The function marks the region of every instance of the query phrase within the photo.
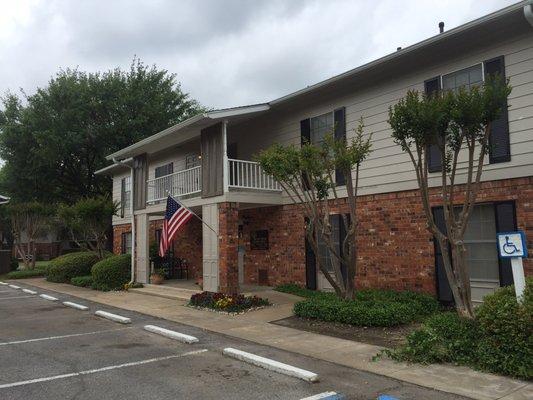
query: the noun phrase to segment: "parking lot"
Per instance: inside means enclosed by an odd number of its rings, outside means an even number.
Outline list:
[[[348,399],[375,399],[382,393],[402,399],[460,399],[460,397],[430,390],[377,375],[354,370],[333,364],[208,332],[192,327],[69,297],[59,293],[47,292],[16,283],[20,288],[0,285],[0,399],[219,399],[297,399],[332,391],[343,394]],[[223,355],[222,350],[230,347],[272,359],[317,373],[321,380],[316,383],[310,383],[297,378],[270,371]],[[142,328],[149,324],[194,336],[199,339],[198,343],[186,344],[147,331]],[[93,315],[98,309],[131,318],[131,324],[122,324]],[[84,311],[64,306],[62,301],[70,301],[90,307]],[[40,297],[42,293],[59,299],[54,301]],[[36,294],[24,292],[23,288],[35,290]]]

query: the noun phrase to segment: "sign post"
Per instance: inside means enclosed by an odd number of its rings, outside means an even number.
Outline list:
[[[510,258],[515,289],[516,296],[519,303],[522,299],[525,288],[525,278],[522,259],[528,257],[526,242],[524,233],[521,231],[514,232],[505,232],[497,234],[499,253],[500,258]]]

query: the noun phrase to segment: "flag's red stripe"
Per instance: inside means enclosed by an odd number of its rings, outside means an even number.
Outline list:
[[[172,240],[181,227],[192,217],[192,214],[189,213],[177,223],[175,227],[171,228],[171,230],[169,230],[169,234],[170,240]]]

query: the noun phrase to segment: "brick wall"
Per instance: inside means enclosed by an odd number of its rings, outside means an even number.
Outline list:
[[[239,292],[237,256],[238,236],[238,224],[239,214],[237,205],[234,203],[219,203],[219,291],[232,294]]]
[[[124,233],[131,232],[131,224],[122,224],[120,225],[114,225],[113,228],[113,253],[116,254],[121,254],[122,250],[122,234]]]
[[[426,222],[417,190],[364,196],[358,199],[358,214],[359,226],[357,238],[357,253],[358,261],[356,283],[358,288],[368,287],[387,288],[398,290],[408,289],[436,293],[433,239],[426,229]],[[305,284],[305,246],[303,230],[303,217],[294,206],[284,206],[243,210],[239,214],[243,229],[241,241],[246,249],[244,269],[245,273],[245,283],[257,283],[259,269],[268,269],[269,285],[293,282]],[[528,241],[529,252],[533,255],[533,177],[487,182],[483,184],[478,197],[478,203],[515,200],[518,228],[525,231]],[[250,250],[250,232],[261,229],[269,229],[269,250]],[[345,198],[331,204],[332,213],[349,212]],[[533,260],[531,257],[523,262],[527,276],[533,275]],[[431,199],[432,205],[440,205],[438,191],[434,190]],[[461,195],[457,195],[457,202],[461,201]]]

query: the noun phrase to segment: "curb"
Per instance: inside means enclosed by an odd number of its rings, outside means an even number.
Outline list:
[[[111,320],[117,322],[124,324],[127,324],[131,323],[131,319],[126,317],[100,310],[95,311],[95,315]]]
[[[179,341],[185,343],[190,344],[199,342],[199,339],[193,336],[188,335],[178,332],[152,325],[144,325],[144,330],[157,334],[164,336],[171,339]]]
[[[286,375],[298,378],[308,382],[318,382],[319,378],[317,374],[309,371],[305,370],[286,364],[270,359],[236,349],[232,348],[224,348],[223,354],[230,357],[273,371]]]
[[[301,399],[299,400],[345,400],[346,398],[345,396],[336,392],[330,391],[329,392],[325,392]]]
[[[58,301],[59,299],[52,296],[46,295],[47,294],[42,294],[38,296],[42,297],[41,298],[51,301]]]
[[[68,307],[74,308],[76,309],[85,311],[89,309],[89,307],[79,304],[67,301],[66,301],[62,303],[62,304]]]

